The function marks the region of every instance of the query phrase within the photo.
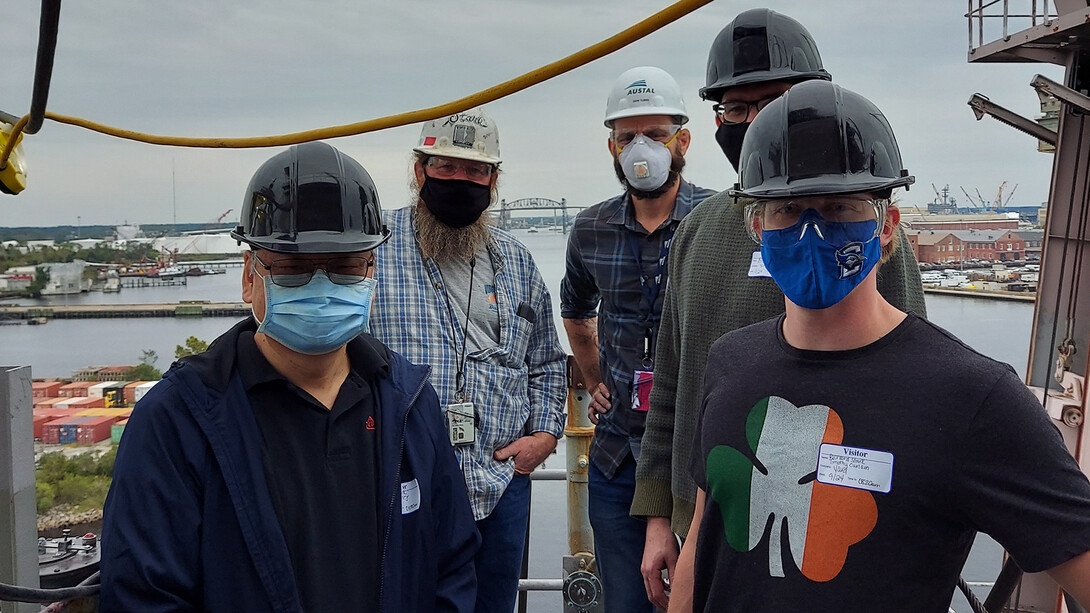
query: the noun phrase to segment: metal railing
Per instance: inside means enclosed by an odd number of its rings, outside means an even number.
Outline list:
[[[1011,10],[1011,0],[968,0],[968,11],[965,15],[968,23],[968,40],[970,53],[990,42],[998,40],[1009,40],[1012,33],[1048,23],[1058,16],[1054,5],[1050,8],[1050,0],[1014,0],[1016,13]]]

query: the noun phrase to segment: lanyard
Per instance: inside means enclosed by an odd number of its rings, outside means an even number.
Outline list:
[[[455,383],[455,402],[464,402],[465,396],[466,349],[470,322],[470,318],[476,257],[470,259],[470,275],[466,314],[466,320],[463,330],[463,336]],[[458,326],[460,322],[450,303],[450,296],[448,292],[447,297],[447,306],[453,325]],[[446,293],[446,283],[443,277],[441,267],[439,271],[444,287],[444,293]],[[455,344],[457,349],[457,340]]]
[[[658,257],[654,275],[649,277],[643,273],[643,265],[637,240],[632,232],[627,234],[628,242],[638,267],[642,293],[649,306],[649,312],[645,314],[645,330],[643,346],[642,360],[645,368],[651,368],[652,348],[652,341],[656,325],[662,311],[656,312],[656,302],[662,286],[662,279],[665,266],[674,233],[675,227],[670,227],[667,231]]]

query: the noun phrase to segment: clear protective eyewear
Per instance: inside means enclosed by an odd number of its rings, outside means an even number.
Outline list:
[[[460,169],[468,179],[476,181],[488,179],[492,175],[493,166],[487,163],[441,157],[429,157],[425,165],[432,171],[432,175],[438,178],[453,178]]]
[[[343,256],[337,255],[324,259],[283,258],[267,264],[259,258],[256,252],[253,252],[253,259],[270,273],[268,279],[278,286],[285,287],[301,287],[309,283],[317,269],[323,269],[331,282],[338,285],[352,285],[362,282],[367,276],[368,271],[374,264],[374,258],[352,255]]]
[[[881,233],[889,200],[844,196],[829,196],[801,200],[781,199],[758,199],[745,206],[746,227],[751,237],[757,244],[761,244],[759,229],[773,231],[791,228],[797,225],[807,210],[814,210],[817,214],[818,220],[801,228],[799,238],[812,227],[824,241],[834,243],[840,232],[825,224],[837,224],[872,221],[877,222],[872,239]]]
[[[615,145],[621,150],[628,146],[637,136],[641,134],[651,140],[659,142],[667,146],[672,142],[682,127],[677,124],[660,125],[648,126],[639,131],[631,129],[613,129],[611,133],[611,138]]]
[[[719,121],[726,124],[741,124],[746,122],[752,110],[759,112],[775,100],[779,98],[782,94],[777,94],[773,96],[752,102],[742,101],[725,101],[721,103],[714,104],[712,107]]]

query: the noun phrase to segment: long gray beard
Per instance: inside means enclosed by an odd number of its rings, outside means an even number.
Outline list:
[[[488,216],[485,212],[471,225],[460,228],[455,228],[445,224],[436,218],[420,199],[416,205],[416,219],[415,226],[417,241],[423,256],[439,263],[455,261],[469,262],[488,237]]]

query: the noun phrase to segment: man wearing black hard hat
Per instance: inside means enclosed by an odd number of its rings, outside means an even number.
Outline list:
[[[745,137],[739,160],[739,182],[730,193],[746,199],[745,228],[760,247],[763,263],[785,295],[785,314],[726,334],[711,346],[701,412],[695,428],[691,474],[698,487],[695,513],[678,563],[669,612],[946,611],[977,531],[989,533],[1026,572],[1046,571],[1079,602],[1090,603],[1090,486],[1047,413],[1010,367],[977,353],[940,328],[889,303],[878,290],[878,267],[896,241],[899,212],[890,199],[892,190],[912,184],[887,119],[867,98],[823,80],[794,86],[757,115]]]
[[[277,154],[257,170],[246,192],[240,224],[231,236],[251,246],[244,259],[242,295],[254,314],[215,340],[206,352],[178,361],[135,408],[118,451],[111,489],[104,508],[101,611],[358,611],[472,612],[476,587],[473,558],[480,541],[427,369],[413,365],[368,334],[370,306],[375,291],[373,250],[389,238],[372,179],[357,162],[325,143],[306,143]]]
[[[783,313],[783,294],[769,276],[760,256],[744,229],[742,208],[731,194],[723,191],[699,204],[677,228],[668,265],[670,282],[664,303],[655,352],[655,384],[652,389],[631,513],[649,519],[642,568],[649,597],[660,607],[665,607],[668,599],[660,571],[672,569],[679,550],[674,533],[685,537],[694,508],[696,488],[689,472],[693,428],[700,404],[709,347],[721,334]],[[709,52],[706,86],[699,91],[702,98],[712,103],[716,114],[716,139],[733,168],[737,171],[744,134],[758,112],[798,83],[830,80],[812,36],[797,20],[764,8],[745,11],[724,27],[714,41]],[[879,270],[878,290],[896,307],[922,315],[926,314],[918,267],[910,249],[896,249]]]

